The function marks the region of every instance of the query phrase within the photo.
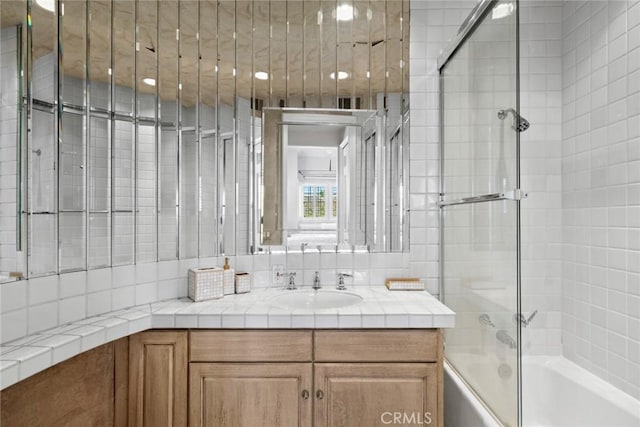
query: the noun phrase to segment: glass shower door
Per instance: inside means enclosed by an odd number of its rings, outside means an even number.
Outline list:
[[[517,426],[519,415],[519,326],[513,321],[519,310],[519,219],[518,80],[517,27],[515,2],[483,2],[491,4],[475,20],[473,26],[440,67],[443,123],[441,185],[442,255],[443,301],[457,313],[456,328],[446,330],[446,357],[449,363],[504,425]]]

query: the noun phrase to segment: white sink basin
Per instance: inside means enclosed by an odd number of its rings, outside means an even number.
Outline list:
[[[303,291],[289,291],[276,296],[270,299],[268,303],[273,306],[288,309],[307,309],[312,310],[338,308],[357,304],[363,300],[362,296],[344,291],[322,290],[315,291],[313,290],[305,290]]]

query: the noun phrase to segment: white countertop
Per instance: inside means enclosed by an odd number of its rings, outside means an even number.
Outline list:
[[[389,291],[383,287],[350,287],[348,291],[359,295],[364,299],[356,304],[341,308],[315,310],[278,308],[270,304],[269,300],[279,294],[290,292],[281,288],[257,289],[248,294],[228,295],[221,299],[195,303],[187,298],[176,299],[134,307],[85,319],[35,334],[4,344],[0,349],[0,390],[10,386],[67,359],[101,345],[148,329],[161,328],[287,329],[392,328],[450,328],[454,326],[455,313],[428,293],[420,291]]]

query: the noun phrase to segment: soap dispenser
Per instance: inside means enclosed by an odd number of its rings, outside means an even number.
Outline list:
[[[223,269],[224,269],[223,274],[223,284],[224,294],[226,295],[235,293],[235,273],[233,269],[231,269],[229,262],[229,258],[225,258],[225,263]]]

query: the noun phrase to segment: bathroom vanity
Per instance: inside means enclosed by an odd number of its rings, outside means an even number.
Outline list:
[[[320,330],[316,331],[276,332],[246,332],[231,340],[222,332],[192,332],[189,385],[190,391],[189,413],[192,426],[207,425],[220,425],[221,420],[234,413],[238,418],[234,425],[254,425],[265,412],[271,414],[274,419],[284,420],[277,425],[313,425],[319,426],[340,425],[378,425],[384,413],[399,411],[438,414],[439,390],[440,337],[438,331],[384,331],[378,330],[356,331]],[[232,397],[246,394],[247,398],[254,402],[253,393],[264,394],[265,399],[258,399],[265,407],[246,408],[242,401]],[[235,357],[244,351],[244,342],[259,342],[260,351],[243,357]],[[223,352],[210,354],[196,349],[200,346],[210,347],[223,342]],[[223,402],[209,406],[204,396],[221,395]],[[234,359],[251,363],[251,367],[236,364],[224,365]],[[226,355],[226,349],[237,346],[237,354]],[[276,342],[283,341],[285,345],[264,346],[272,340]]]
[[[264,290],[203,303],[175,300],[113,314],[113,318],[85,319],[77,327],[85,332],[88,325],[104,324],[103,336],[112,336],[116,324],[129,327],[141,326],[140,330],[69,356],[74,356],[2,390],[2,426],[18,425],[28,417],[29,425],[67,425],[72,421],[87,425],[146,426],[246,426],[261,425],[294,426],[383,426],[400,416],[411,425],[443,426],[443,353],[442,328],[453,326],[454,314],[427,293],[400,293],[368,288],[355,291],[363,299],[359,304],[335,309],[288,309],[271,307],[268,302],[283,294],[282,290]],[[76,332],[71,325],[51,332],[52,336],[71,338]],[[23,349],[34,348],[43,344],[27,340]],[[33,399],[46,402],[33,412]],[[29,367],[29,361],[22,361],[18,367]],[[52,358],[56,358],[56,348],[52,348]],[[88,336],[80,336],[83,344]]]
[[[16,409],[28,410],[28,404],[13,398],[13,390],[23,396],[33,394],[56,401],[72,399],[79,408],[63,405],[66,411],[76,412],[91,409],[101,422],[111,425],[110,408],[95,408],[113,402],[113,426],[246,426],[263,425],[286,426],[368,426],[383,425],[399,413],[433,426],[442,426],[443,389],[442,334],[438,329],[296,330],[186,330],[148,330],[100,347],[85,355],[80,369],[65,369],[65,364],[75,364],[75,358],[5,390],[3,398],[3,410],[9,411],[2,425],[14,425]],[[36,418],[30,419],[30,425],[44,425],[47,420],[60,419],[59,406],[53,405],[37,413]],[[57,386],[62,383],[71,391],[86,389],[87,393],[65,396]],[[115,383],[95,380],[111,372]],[[110,359],[105,354],[112,355],[114,365],[110,366]]]

